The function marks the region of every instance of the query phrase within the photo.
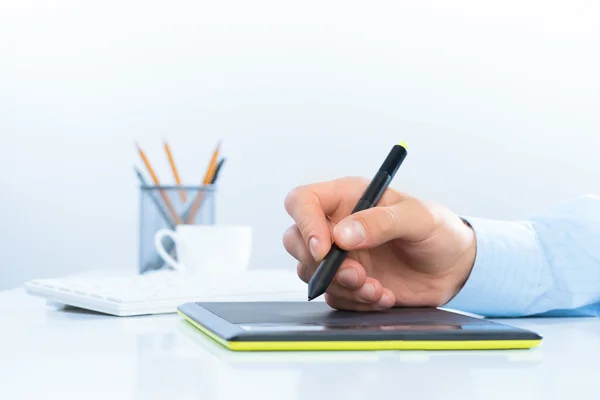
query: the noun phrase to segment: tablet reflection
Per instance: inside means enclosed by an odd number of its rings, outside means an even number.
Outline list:
[[[533,385],[531,372],[540,361],[531,357],[514,362],[514,356],[520,354],[525,356],[539,354],[534,351],[447,351],[439,352],[417,351],[351,351],[309,352],[234,352],[225,348],[182,319],[176,322],[175,329],[168,332],[150,332],[137,335],[136,398],[141,400],[169,398],[206,400],[242,398],[246,400],[288,399],[311,400],[323,398],[361,399],[376,396],[431,399],[465,399],[486,398],[487,389],[502,376],[514,385]],[[431,329],[448,329],[449,326],[425,325]],[[405,325],[389,325],[389,329],[406,329]]]
[[[169,398],[220,399],[242,398],[246,400],[258,399],[262,400],[292,398],[302,400],[329,398],[361,399],[376,396],[431,399],[473,399],[486,397],[486,385],[497,381],[499,373],[509,376],[515,386],[521,384],[528,370],[533,370],[539,361],[533,358],[513,361],[509,358],[517,354],[535,354],[528,350],[507,352],[497,351],[450,351],[438,352],[416,351],[342,351],[320,352],[234,352],[225,348],[182,319],[177,325],[176,331],[160,336],[140,337],[137,391],[139,399]]]

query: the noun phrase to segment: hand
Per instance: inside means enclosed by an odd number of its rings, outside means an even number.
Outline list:
[[[345,178],[301,187],[291,190],[285,201],[285,208],[295,222],[284,234],[283,241],[285,248],[299,263],[297,269],[298,275],[304,282],[308,282],[334,242],[341,248],[350,251],[325,295],[326,302],[333,308],[358,311],[381,310],[396,306],[416,307],[421,306],[441,306],[453,298],[463,286],[469,275],[475,259],[476,245],[474,232],[463,220],[444,207],[417,199],[388,188],[376,207],[350,215],[353,209],[369,182],[359,178]]]

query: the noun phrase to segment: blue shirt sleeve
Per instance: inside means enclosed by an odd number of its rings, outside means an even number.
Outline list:
[[[474,230],[477,242],[476,258],[473,269],[464,287],[444,308],[468,312],[490,317],[510,317],[535,315],[554,316],[600,316],[600,197],[585,196],[536,214],[526,221],[508,222],[464,217]]]

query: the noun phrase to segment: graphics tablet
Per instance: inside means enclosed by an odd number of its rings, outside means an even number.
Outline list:
[[[236,351],[288,351],[311,350],[466,350],[489,349],[525,349],[539,346],[542,338],[535,333],[523,329],[434,308],[394,308],[379,312],[336,311],[323,302],[202,302],[198,303],[187,303],[178,307],[178,311],[189,322],[205,334],[229,349]]]

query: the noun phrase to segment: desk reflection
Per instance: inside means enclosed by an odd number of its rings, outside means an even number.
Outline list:
[[[263,400],[289,398],[308,400],[323,399],[363,399],[375,396],[408,396],[404,398],[441,399],[472,399],[485,397],[489,386],[482,382],[496,381],[504,369],[511,377],[511,385],[526,385],[531,388],[532,383],[523,372],[534,368],[540,361],[531,350],[505,352],[491,351],[458,351],[436,352],[416,351],[336,352],[232,352],[210,339],[183,319],[171,333],[139,335],[138,346],[138,366],[137,399],[149,399],[171,397],[179,399],[259,399]],[[519,360],[518,354],[526,355]]]

